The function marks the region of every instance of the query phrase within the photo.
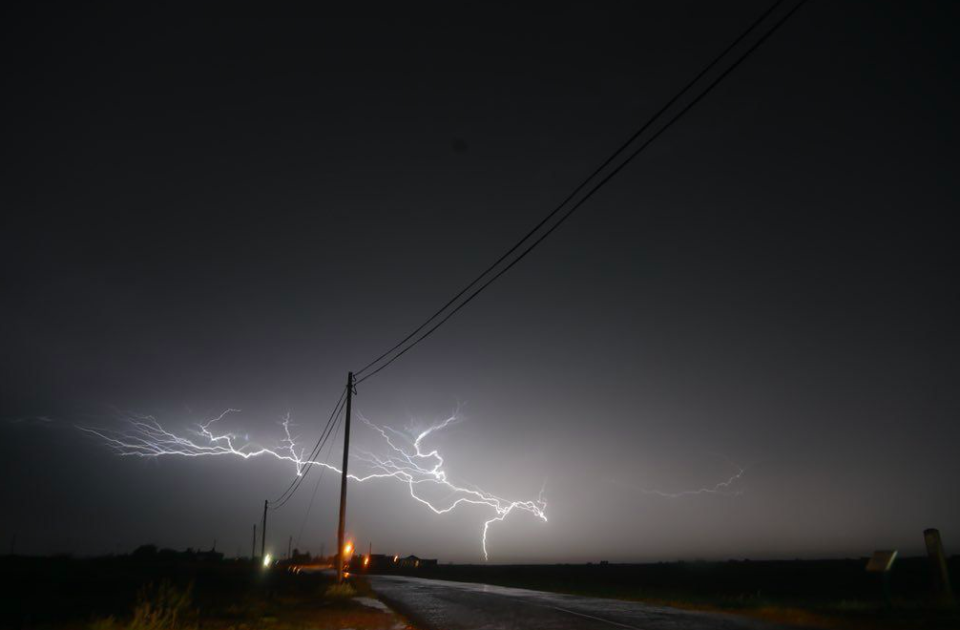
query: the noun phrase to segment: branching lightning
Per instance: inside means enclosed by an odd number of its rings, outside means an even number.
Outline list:
[[[712,494],[728,496],[740,496],[743,492],[741,489],[734,487],[744,474],[746,469],[737,466],[737,472],[727,479],[712,486],[707,486],[692,490],[687,490],[676,492],[666,492],[661,490],[640,488],[639,491],[645,494],[655,495],[668,498],[677,498],[687,496],[692,496],[706,494]]]
[[[667,491],[659,489],[639,487],[633,483],[626,483],[615,478],[604,478],[605,482],[626,490],[672,499],[700,495],[717,495],[731,497],[739,497],[745,492],[741,487],[741,482],[747,471],[747,467],[741,466],[724,457],[723,458],[737,471],[724,480],[714,484],[705,486],[699,488],[676,491]]]
[[[382,436],[392,451],[389,457],[379,457],[369,452],[361,452],[358,458],[370,465],[374,470],[383,471],[378,476],[394,477],[407,483],[412,497],[438,514],[447,513],[461,504],[485,505],[495,509],[496,515],[485,522],[482,531],[481,544],[485,560],[489,559],[487,548],[487,535],[491,523],[503,521],[515,508],[529,512],[546,522],[545,507],[542,488],[536,500],[520,501],[510,501],[475,487],[463,487],[452,484],[443,468],[444,460],[436,449],[425,453],[421,443],[432,433],[440,430],[457,421],[459,417],[455,414],[442,422],[423,431],[411,440],[407,435],[390,428],[376,425],[361,417],[362,421]],[[418,494],[417,490],[421,484],[433,484],[453,491],[447,507],[438,507]],[[408,447],[398,446],[393,439],[407,441]]]
[[[492,508],[495,514],[483,523],[481,544],[484,560],[488,559],[487,536],[491,524],[502,521],[514,510],[529,512],[546,523],[546,503],[541,490],[536,500],[510,501],[471,485],[453,484],[444,468],[444,460],[437,449],[427,450],[424,443],[431,435],[459,421],[459,415],[454,415],[418,433],[405,433],[389,427],[377,425],[362,417],[362,422],[383,438],[387,447],[387,455],[377,455],[369,451],[359,451],[352,456],[368,466],[373,471],[365,475],[348,474],[348,479],[359,482],[390,478],[395,479],[407,485],[411,497],[439,515],[446,514],[461,505],[477,505]],[[296,439],[291,432],[292,423],[289,414],[281,422],[284,435],[275,448],[267,448],[248,441],[233,433],[215,433],[213,427],[229,414],[240,412],[236,409],[228,409],[219,415],[197,426],[189,438],[168,431],[152,416],[123,414],[124,428],[118,432],[79,426],[80,430],[96,435],[121,456],[153,458],[164,456],[200,457],[205,456],[232,456],[248,459],[264,456],[292,463],[299,477],[309,466],[319,466],[341,474],[341,469],[326,462],[310,460],[304,456],[305,450],[297,447]],[[448,491],[443,503],[425,498],[421,490],[431,486]]]

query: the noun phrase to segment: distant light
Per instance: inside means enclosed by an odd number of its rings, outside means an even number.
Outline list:
[[[344,554],[346,555],[351,554],[354,548],[352,542],[347,542],[344,547]]]
[[[397,555],[396,554],[393,558],[394,563],[397,563],[399,559],[399,556]]]
[[[263,565],[265,568],[270,566],[272,562],[272,557],[270,554],[266,554],[263,560]]]
[[[369,555],[367,556],[365,556],[363,562],[364,566],[365,566],[369,565],[370,559]]]

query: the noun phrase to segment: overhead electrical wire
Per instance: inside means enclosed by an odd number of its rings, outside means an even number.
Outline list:
[[[309,455],[304,461],[315,461],[324,445],[329,438],[334,427],[339,420],[339,416],[345,402],[346,388],[344,388],[336,405],[318,439],[311,451]],[[295,477],[281,495],[268,503],[271,509],[278,509],[284,505],[293,495],[303,482],[313,466],[308,464],[301,473]]]
[[[361,376],[364,372],[407,342],[441,314],[528,240],[566,205],[595,177],[604,169],[645,131],[672,105],[764,20],[784,1],[777,0],[690,81],[668,101],[625,141],[589,175],[559,204],[509,249],[418,327],[392,347],[360,369],[355,371],[355,376]]]
[[[314,464],[308,464],[303,467],[303,472],[297,475],[285,492],[281,496],[269,503],[270,510],[275,510],[284,506],[293,496],[305,480]],[[325,429],[326,433],[322,435],[321,439],[318,443],[318,448],[302,461],[318,461],[319,453],[323,446],[328,441],[333,428],[339,423],[342,407],[337,409],[337,415],[335,424],[329,425],[329,429]]]
[[[776,0],[692,79],[668,101],[568,194],[566,198],[509,249],[414,330],[387,350],[355,372],[354,387],[377,374],[428,337],[493,283],[522,260],[549,236],[601,188],[620,172],[653,142],[704,98],[784,24],[807,0],[800,0],[768,29],[703,89],[638,147],[595,184],[545,231],[517,255],[505,266],[475,289],[471,291],[550,222],[594,180],[656,123],[660,118],[764,22],[785,0]],[[339,417],[346,393],[345,389],[311,453],[309,461],[316,458],[329,438],[334,427],[339,434]],[[309,471],[309,465],[271,505],[272,510],[282,507],[299,488]],[[312,506],[322,475],[321,471],[307,514]]]
[[[668,129],[707,95],[789,19],[807,0],[801,0],[780,18],[736,59],[687,104],[597,183],[571,207],[547,230],[502,269],[484,283],[421,335],[416,336],[427,327],[538,232],[592,181],[659,119],[672,106],[775,11],[784,0],[777,0],[772,5],[637,130],[612,154],[584,180],[555,208],[513,246],[416,329],[374,360],[355,372],[358,377],[377,365],[374,370],[356,381],[357,385],[381,371],[429,336],[462,308],[526,256],[571,216],[580,207],[664,132]]]
[[[297,539],[297,548],[299,548],[305,527],[315,501],[317,493],[327,467],[322,467],[319,474],[309,503],[300,528]],[[342,423],[338,420],[332,441],[330,439],[327,449],[327,455],[324,461],[329,459],[333,446],[336,442]]]

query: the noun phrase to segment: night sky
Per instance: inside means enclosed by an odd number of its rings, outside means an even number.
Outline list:
[[[288,411],[304,446],[313,445],[351,370],[361,366],[409,332],[527,231],[769,4],[746,2],[551,3],[540,10],[513,4],[365,5],[312,18],[224,20],[73,15],[44,11],[5,19],[0,410],[0,551],[85,554],[127,552],[142,543],[249,554],[251,527],[292,478],[292,467],[276,460],[227,458],[122,458],[76,426],[117,428],[119,413],[149,414],[178,433],[234,407],[223,429],[275,446]],[[549,523],[519,512],[490,528],[490,562],[861,556],[883,547],[919,554],[924,527],[940,527],[948,553],[960,550],[960,353],[957,233],[950,222],[960,205],[956,3],[810,2],[709,96],[605,187],[538,249],[413,351],[358,388],[354,411],[381,425],[423,428],[458,411],[463,420],[430,438],[451,475],[509,499],[533,499],[544,486]],[[471,506],[440,517],[413,501],[402,484],[387,480],[351,485],[347,528],[363,549],[473,562],[480,559],[479,531],[490,510]],[[313,478],[271,520],[268,547],[285,550],[288,535],[315,553],[335,545],[337,476],[324,476],[307,520]],[[732,494],[660,495],[716,486],[743,467]],[[375,436],[356,423],[356,447],[376,446]]]

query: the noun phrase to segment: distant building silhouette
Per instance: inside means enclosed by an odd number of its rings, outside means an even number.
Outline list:
[[[197,550],[196,552],[192,547],[182,551],[166,548],[162,549],[158,549],[156,545],[150,544],[146,544],[136,548],[131,554],[131,558],[136,560],[149,562],[154,561],[164,561],[169,562],[173,561],[188,562],[219,562],[223,560],[224,554],[215,550],[215,547],[207,551]]]
[[[412,555],[399,559],[398,563],[401,568],[421,568],[437,566],[438,562],[437,559],[424,559],[413,555]]]

